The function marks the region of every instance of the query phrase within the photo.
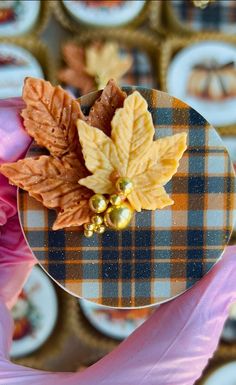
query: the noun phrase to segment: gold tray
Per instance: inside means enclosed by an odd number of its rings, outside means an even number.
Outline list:
[[[96,359],[97,359],[113,350],[117,346],[122,342],[99,332],[94,326],[92,326],[83,313],[78,300],[77,302],[77,307],[76,322],[77,326],[75,330],[75,334],[79,340],[80,340],[88,347],[93,350],[96,355],[97,355]],[[93,356],[94,362],[95,360]]]
[[[36,23],[32,28],[31,30],[27,32],[27,34],[32,33],[38,34],[42,32],[44,30],[48,23],[51,13],[50,1],[41,0],[40,13]]]
[[[164,37],[165,35],[170,34],[170,32],[168,26],[168,22],[169,18],[167,16],[167,12],[166,8],[168,1],[158,0],[150,0],[149,18],[149,22],[150,28],[159,34]]]

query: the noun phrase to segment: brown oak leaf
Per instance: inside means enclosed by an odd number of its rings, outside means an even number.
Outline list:
[[[96,85],[94,77],[88,74],[86,70],[85,57],[85,52],[84,48],[79,46],[73,42],[68,42],[63,46],[62,51],[63,57],[67,67],[61,69],[58,73],[58,77],[60,81],[71,86],[79,89],[83,95],[93,90],[96,90]]]
[[[59,212],[57,217],[53,225],[53,230],[57,230],[62,228],[74,226],[79,226],[84,224],[85,223],[89,222],[89,221],[91,217],[91,211],[88,204],[88,200],[83,200],[77,204],[72,207],[65,208],[63,211]]]
[[[115,81],[111,79],[106,86],[103,91],[100,97],[95,102],[93,106],[91,107],[89,115],[86,120],[89,125],[96,127],[102,130],[106,135],[110,136],[111,132],[111,122],[115,112],[117,108],[122,108],[127,94],[120,89]]]

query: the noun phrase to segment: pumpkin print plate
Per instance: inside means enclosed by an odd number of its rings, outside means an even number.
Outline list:
[[[236,122],[236,111],[235,107],[236,99],[236,47],[230,44],[218,41],[208,41],[196,43],[181,50],[174,58],[169,66],[167,76],[167,89],[170,94],[186,102],[199,112],[215,127],[231,125]]]

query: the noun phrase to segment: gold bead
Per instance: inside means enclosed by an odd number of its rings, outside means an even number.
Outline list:
[[[84,230],[84,233],[85,237],[89,238],[93,236],[93,231],[91,230]]]
[[[107,201],[105,197],[101,194],[96,194],[92,196],[89,201],[89,205],[92,211],[96,213],[101,213],[105,211],[107,207]]]
[[[84,228],[85,230],[94,231],[95,227],[96,226],[92,223],[86,223],[85,225],[84,223]]]
[[[104,224],[106,227],[110,227],[109,226],[107,222],[106,216],[104,216],[103,221],[104,219]]]
[[[126,200],[127,197],[123,194],[121,192],[119,195],[122,201],[122,202]]]
[[[96,226],[98,226],[102,224],[103,223],[103,219],[102,216],[98,215],[94,215],[91,219],[93,224]]]
[[[122,200],[120,196],[116,194],[114,194],[110,196],[110,203],[114,206],[119,206],[122,202]]]
[[[133,189],[133,183],[130,179],[125,177],[121,177],[120,179],[119,177],[116,183],[116,188],[118,192],[123,194],[127,196],[127,195],[131,193]]]
[[[104,225],[99,225],[101,226],[97,226],[95,230],[95,232],[99,234],[103,234],[105,232],[106,228],[106,226]]]
[[[133,214],[133,210],[130,205],[126,202],[121,202],[123,203],[119,206],[112,206],[107,209],[104,218],[104,222],[106,226],[115,230],[121,230],[126,228],[129,224],[132,218]]]

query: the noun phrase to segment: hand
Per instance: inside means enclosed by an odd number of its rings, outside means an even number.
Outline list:
[[[18,221],[16,205],[16,189],[8,184],[5,178],[0,175],[0,312],[0,385],[75,385],[79,384],[92,385],[192,385],[200,376],[209,359],[215,350],[227,315],[228,307],[236,298],[236,266],[235,261],[236,247],[228,247],[222,259],[199,283],[179,297],[160,306],[151,317],[116,349],[96,364],[81,373],[48,373],[22,367],[11,363],[7,359],[12,333],[12,321],[7,308],[12,306],[26,279],[36,261],[25,243]],[[0,162],[13,161],[23,156],[30,142],[30,138],[25,133],[18,113],[22,108],[22,102],[18,99],[9,101],[0,101]]]
[[[1,265],[0,282],[0,298],[9,308],[13,305],[20,291],[22,286],[36,261],[31,252],[27,246],[20,228],[17,211],[16,202],[16,188],[8,183],[6,178],[0,174],[0,261]],[[0,164],[13,161],[23,157],[31,141],[23,128],[20,113],[24,105],[21,99],[0,100]]]

